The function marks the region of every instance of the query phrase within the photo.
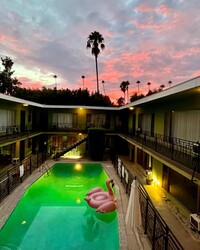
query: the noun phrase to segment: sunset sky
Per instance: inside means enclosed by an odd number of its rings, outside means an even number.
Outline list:
[[[55,87],[55,80],[53,76],[57,74],[57,88],[67,88],[71,90],[83,88],[83,82],[81,76],[85,75],[84,86],[91,92],[96,92],[96,84],[95,61],[90,50],[86,49],[88,35],[95,30],[101,33],[104,38],[105,49],[100,54],[98,58],[100,92],[104,94],[102,81],[104,81],[105,92],[113,102],[124,96],[119,87],[122,81],[130,81],[129,92],[130,96],[138,91],[137,80],[141,81],[138,92],[146,94],[148,90],[147,82],[151,82],[151,90],[157,88],[163,83],[167,89],[169,80],[173,86],[184,81],[200,75],[200,0],[103,0],[99,1],[91,0],[0,0],[0,57],[10,57],[14,63],[15,75],[22,84],[21,87],[34,88],[40,88],[44,86],[51,88]]]

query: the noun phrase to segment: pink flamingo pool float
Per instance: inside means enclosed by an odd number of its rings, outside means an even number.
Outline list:
[[[116,208],[116,198],[110,185],[112,184],[112,188],[114,186],[114,182],[113,179],[110,179],[106,181],[106,185],[108,190],[107,192],[105,191],[100,187],[92,188],[94,189],[90,190],[86,195],[89,197],[84,198],[90,207],[95,208],[97,212],[104,213],[106,213],[114,211]]]

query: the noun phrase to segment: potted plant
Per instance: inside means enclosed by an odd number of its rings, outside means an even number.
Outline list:
[[[147,185],[151,185],[153,181],[153,179],[148,176],[146,178],[146,183]]]
[[[147,185],[151,185],[153,181],[152,175],[152,171],[147,171],[146,174],[146,183]]]

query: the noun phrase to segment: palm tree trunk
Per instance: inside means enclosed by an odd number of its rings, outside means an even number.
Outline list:
[[[99,95],[99,86],[98,73],[98,69],[97,60],[97,56],[95,56],[96,72],[97,86],[97,92]]]

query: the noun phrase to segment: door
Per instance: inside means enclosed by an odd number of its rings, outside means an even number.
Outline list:
[[[23,110],[21,110],[20,121],[20,131],[21,133],[25,132],[25,111]]]
[[[21,141],[20,142],[20,161],[22,161],[25,157],[25,140]]]

